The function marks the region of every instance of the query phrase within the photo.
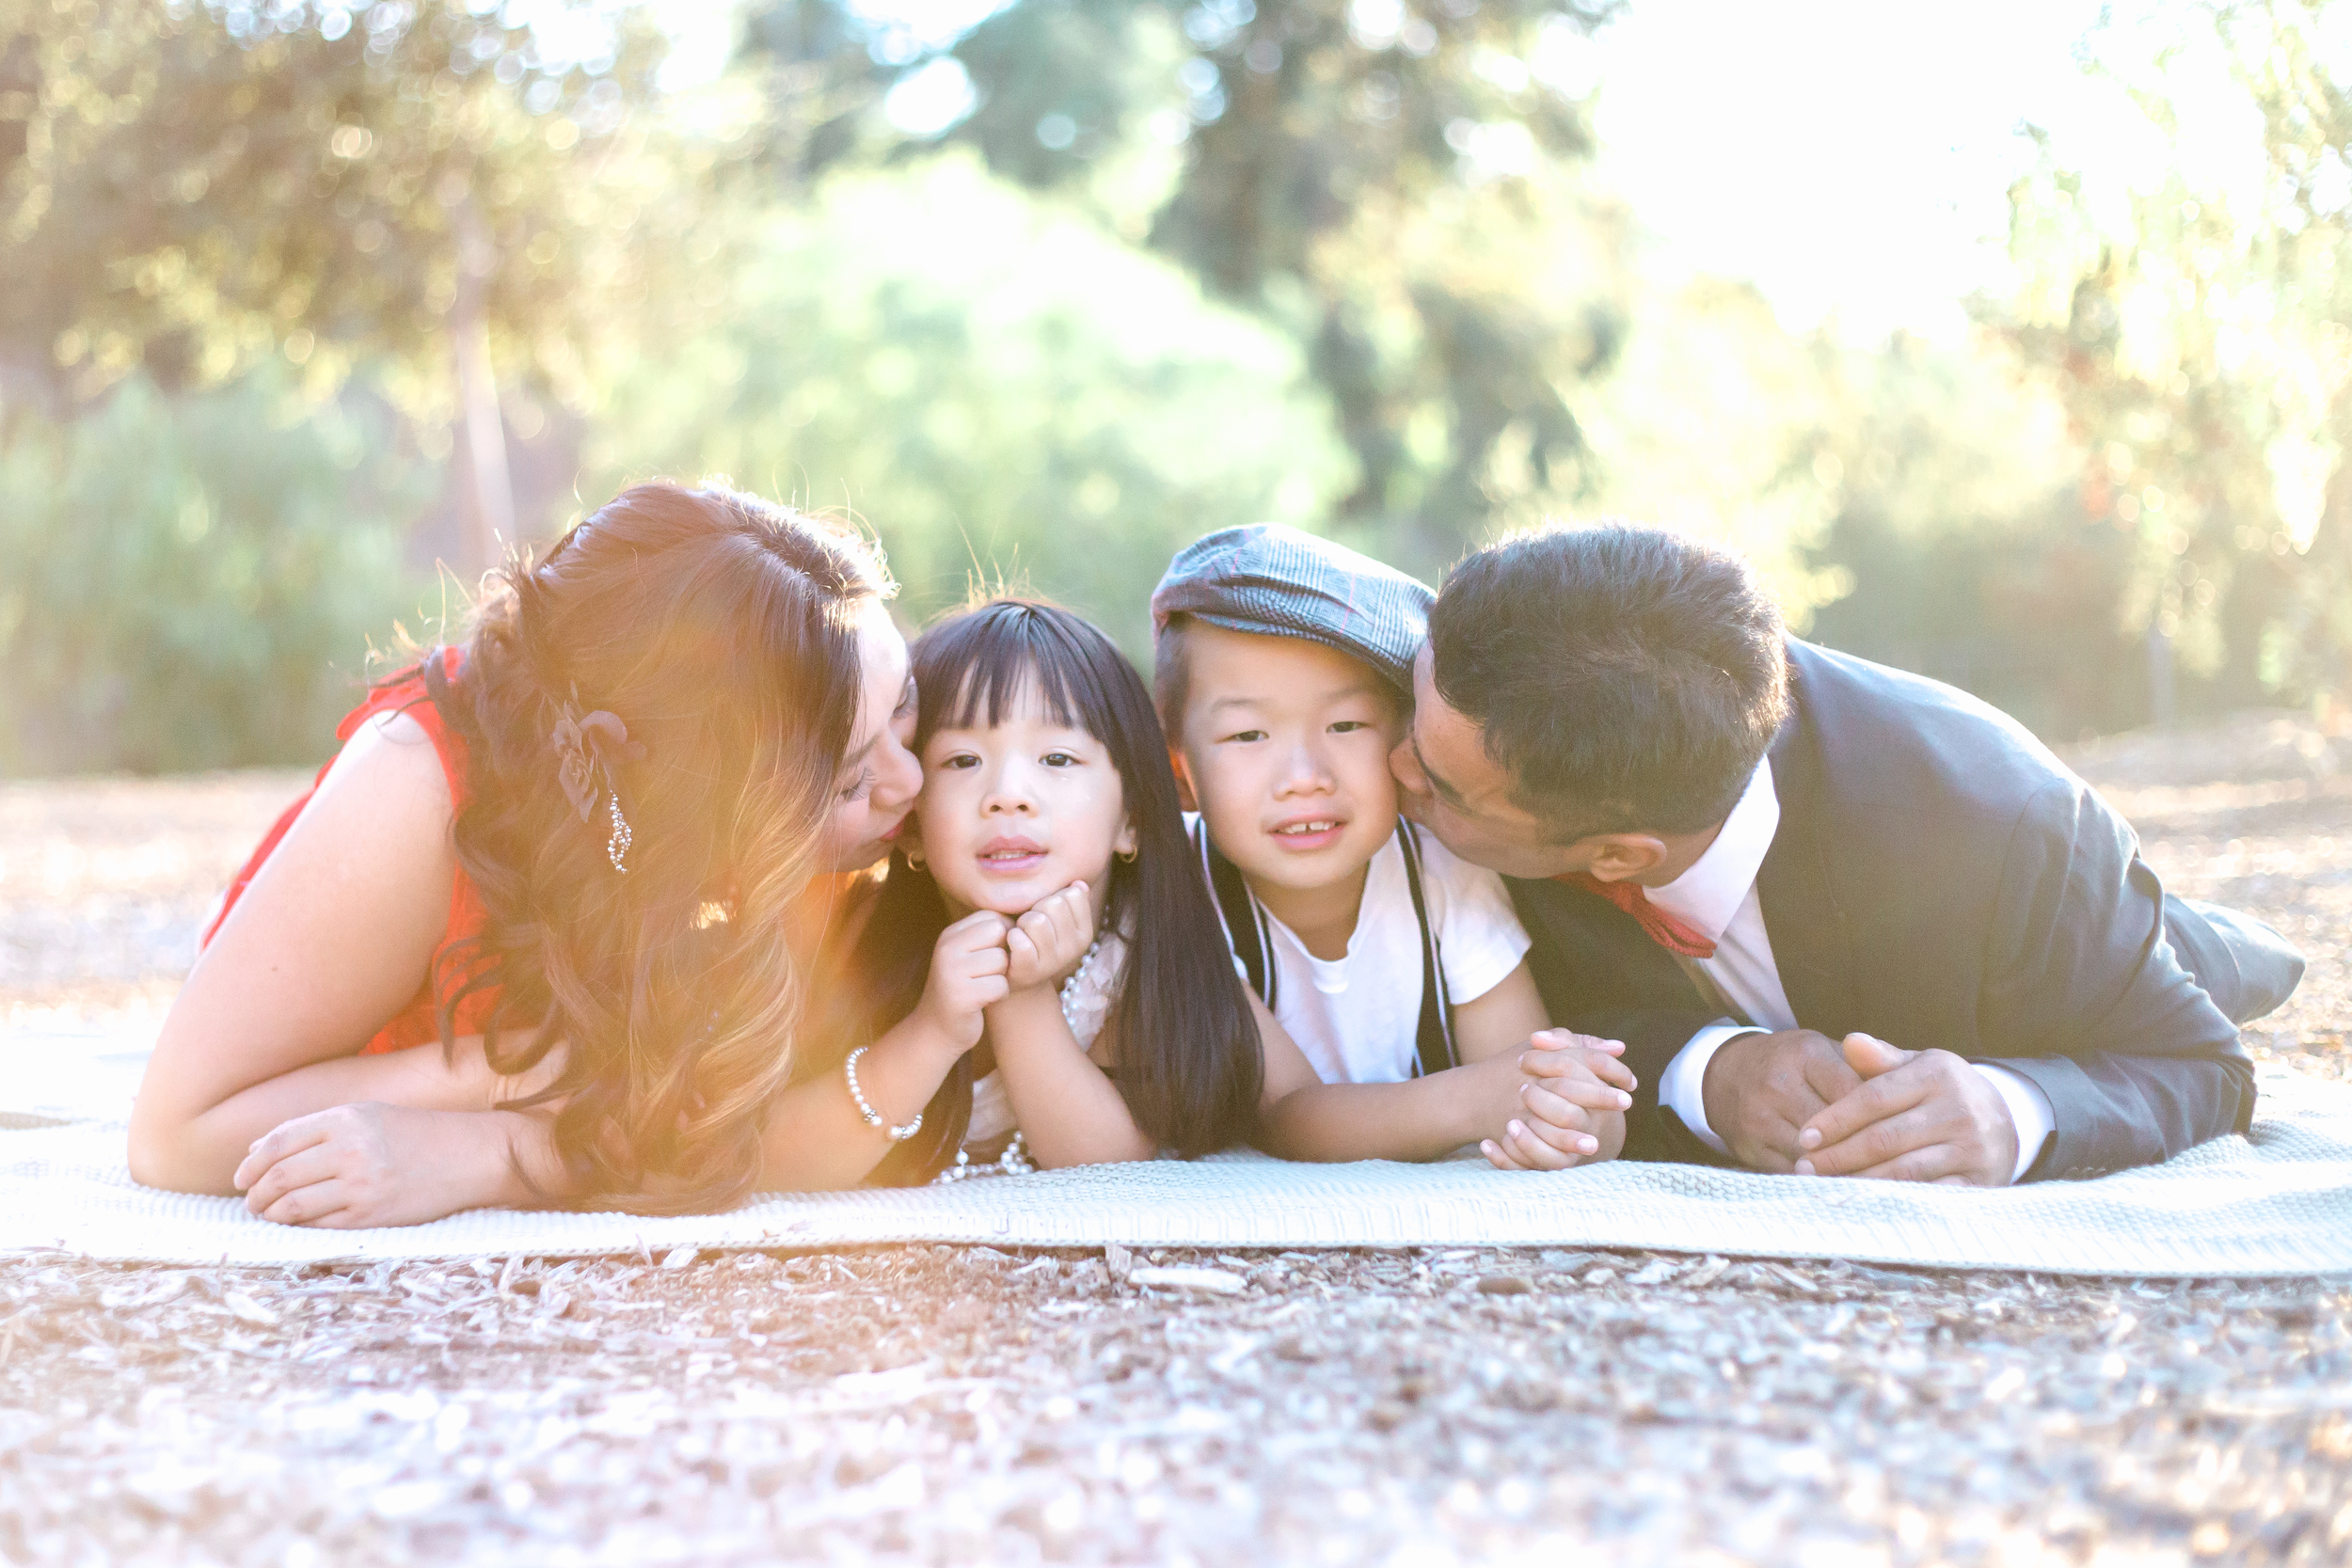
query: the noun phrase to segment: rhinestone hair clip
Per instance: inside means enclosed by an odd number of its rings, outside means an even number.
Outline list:
[[[626,856],[633,841],[633,832],[625,816],[619,799],[618,779],[621,763],[643,759],[646,747],[629,739],[626,725],[616,715],[601,709],[580,715],[576,689],[572,700],[561,705],[550,740],[558,760],[558,781],[573,809],[583,823],[590,821],[599,800],[608,797],[612,830],[606,848],[616,873],[627,873]]]

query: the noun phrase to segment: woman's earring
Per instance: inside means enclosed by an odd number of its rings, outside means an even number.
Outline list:
[[[1137,849],[1131,847],[1117,853],[1118,860],[1123,863],[1133,863],[1136,861],[1138,854]]]
[[[633,842],[633,832],[622,812],[616,790],[611,796],[611,816],[612,830],[607,845],[608,856],[617,873],[626,874],[625,857]]]

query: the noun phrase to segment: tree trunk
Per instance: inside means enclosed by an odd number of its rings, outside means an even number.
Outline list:
[[[488,236],[469,198],[454,208],[459,262],[456,294],[449,317],[461,425],[464,434],[470,483],[467,512],[468,575],[476,577],[502,563],[506,550],[516,544],[513,496],[503,424],[490,352],[485,296],[496,260]]]
[[[2146,647],[2149,697],[2149,721],[2157,725],[2170,725],[2178,717],[2172,641],[2153,619],[2146,632]]]

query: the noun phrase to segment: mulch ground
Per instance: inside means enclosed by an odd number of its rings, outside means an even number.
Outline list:
[[[0,1560],[49,1563],[639,1563],[667,1561],[1554,1563],[2329,1563],[2352,1560],[2352,1280],[2104,1281],[1617,1253],[1509,1250],[1143,1255],[913,1247],[849,1252],[263,1270],[118,1267],[42,1255],[0,1259]],[[167,1004],[209,899],[298,780],[246,777],[0,786],[0,1022],[148,1020]],[[2288,718],[2109,741],[2073,757],[2135,820],[2169,887],[2254,910],[2301,943],[2313,966],[2295,1002],[2248,1034],[2256,1053],[2335,1077],[2352,1073],[2352,744]],[[1130,1276],[1151,1264],[1200,1264],[1232,1277],[1216,1291],[1149,1287]]]

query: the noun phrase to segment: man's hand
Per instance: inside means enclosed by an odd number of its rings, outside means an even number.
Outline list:
[[[1860,1086],[1862,1080],[1836,1043],[1817,1031],[1795,1030],[1733,1037],[1718,1049],[1708,1064],[1702,1089],[1708,1124],[1744,1166],[1768,1172],[1788,1174],[1805,1150],[1799,1141],[1801,1130],[1832,1103]]]
[[[1803,1155],[1794,1162],[1795,1172],[1987,1186],[2008,1185],[2018,1157],[2018,1133],[2000,1093],[1964,1059],[1945,1050],[1905,1051],[1863,1034],[1846,1036],[1842,1055],[1862,1081],[1858,1086],[1806,1120],[1797,1138]]]

